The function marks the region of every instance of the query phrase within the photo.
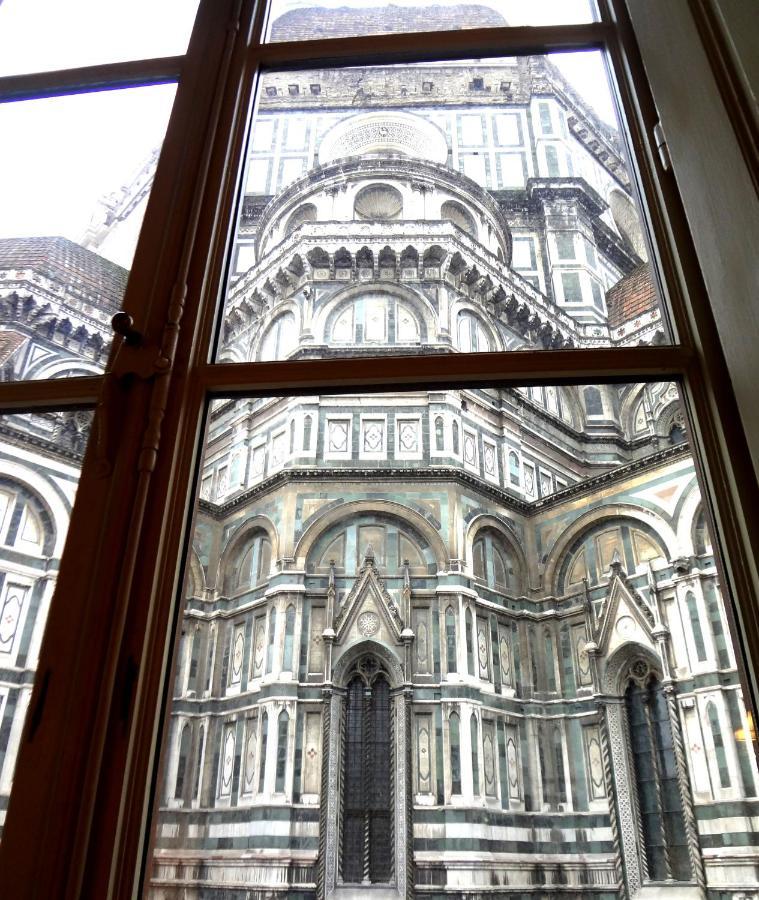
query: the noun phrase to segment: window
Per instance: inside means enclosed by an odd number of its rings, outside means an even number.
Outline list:
[[[693,593],[689,591],[686,595],[686,604],[690,621],[692,636],[696,651],[698,661],[706,661],[706,651],[698,606],[696,599]]]
[[[452,607],[449,606],[446,611],[445,616],[446,648],[447,672],[452,673],[457,671],[457,651],[456,634],[455,615]]]
[[[283,671],[291,670],[293,665],[293,649],[296,611],[295,606],[291,605],[286,609],[285,620],[285,638],[283,656]]]
[[[564,303],[583,303],[582,291],[579,274],[575,272],[561,273],[561,280]]]
[[[452,712],[449,716],[448,722],[449,738],[449,752],[451,787],[452,795],[461,794],[461,765],[460,742],[460,721],[458,713]]]
[[[559,260],[575,260],[574,237],[573,233],[560,232],[556,234],[556,242]]]
[[[462,205],[453,201],[445,201],[441,207],[441,219],[450,221],[472,237],[477,238],[477,229],[472,215],[464,209]]]
[[[470,734],[473,793],[476,797],[480,792],[479,761],[479,730],[477,717],[476,713],[472,713],[470,717]]]
[[[259,752],[259,769],[258,792],[263,794],[266,784],[266,766],[268,746],[268,714],[265,710],[262,715],[261,726],[261,732]]]
[[[268,619],[268,641],[266,655],[266,673],[270,673],[273,671],[276,648],[275,639],[276,641],[276,628],[277,614],[275,609],[271,608]]]
[[[387,882],[392,864],[393,850],[390,838],[390,813],[392,774],[387,742],[390,725],[389,684],[381,673],[368,684],[358,675],[349,684],[345,728],[345,747],[343,765],[345,784],[345,826],[343,830],[342,875],[344,883]]]
[[[275,780],[275,791],[282,793],[285,789],[285,779],[287,767],[288,750],[289,717],[287,711],[282,711],[278,718],[277,751],[276,777]]]
[[[175,799],[181,800],[184,795],[184,789],[190,748],[191,730],[189,725],[185,725],[182,729],[179,745],[176,773],[174,795]]]
[[[674,756],[673,739],[664,693],[657,679],[653,679],[646,685],[630,684],[626,694],[627,712],[632,745],[633,760],[643,827],[643,841],[649,877],[653,882],[671,879],[678,881],[690,881],[691,872],[680,792],[676,785],[677,768]]]
[[[0,250],[4,461],[35,455],[57,469],[34,483],[8,475],[10,496],[21,484],[25,493],[14,541],[0,534],[4,549],[0,620],[16,624],[0,636],[13,668],[29,673],[27,741],[22,716],[12,720],[21,750],[6,817],[1,853],[14,859],[1,878],[9,894],[34,879],[40,893],[73,892],[74,872],[87,872],[87,892],[102,896],[112,874],[136,872],[138,846],[149,847],[139,885],[123,885],[124,892],[147,893],[155,848],[143,811],[149,809],[164,836],[187,834],[185,813],[148,798],[144,785],[164,783],[163,799],[177,790],[179,705],[159,708],[179,656],[196,688],[205,684],[209,697],[183,697],[188,715],[203,704],[227,704],[202,733],[192,724],[180,792],[189,801],[201,794],[215,816],[243,831],[255,820],[247,813],[299,803],[299,865],[277,870],[290,891],[309,896],[321,875],[317,871],[322,756],[309,715],[326,714],[320,691],[333,635],[341,652],[346,634],[385,647],[418,615],[408,661],[426,692],[436,755],[430,773],[435,810],[471,808],[459,716],[471,715],[469,696],[452,712],[449,698],[430,711],[438,682],[457,673],[456,618],[472,572],[467,555],[480,520],[519,538],[524,518],[543,516],[545,542],[531,544],[546,580],[516,568],[507,554],[472,550],[492,596],[482,603],[491,695],[501,666],[491,658],[510,637],[512,685],[496,692],[542,700],[529,692],[551,679],[539,669],[544,623],[532,621],[532,604],[568,621],[567,641],[553,640],[552,655],[567,647],[581,702],[590,705],[603,686],[594,685],[584,646],[591,638],[570,621],[580,596],[594,614],[610,606],[628,611],[632,624],[619,619],[608,630],[616,635],[649,634],[648,610],[679,579],[715,581],[717,607],[694,587],[707,657],[713,646],[721,675],[710,689],[735,696],[716,704],[731,788],[752,796],[751,696],[742,697],[734,663],[742,664],[719,644],[734,616],[719,613],[721,602],[754,603],[750,568],[743,562],[753,532],[743,442],[727,440],[735,423],[719,419],[733,395],[716,353],[719,335],[690,279],[695,266],[674,193],[677,181],[638,158],[645,202],[653,209],[641,225],[634,198],[640,193],[624,166],[624,134],[646,147],[654,123],[622,5],[610,0],[619,14],[563,32],[562,24],[543,26],[541,47],[574,50],[584,34],[591,49],[611,46],[629,123],[615,134],[572,90],[556,90],[562,67],[551,59],[530,54],[528,30],[510,31],[533,12],[524,10],[506,24],[495,3],[470,25],[503,29],[483,47],[447,15],[433,22],[395,6],[391,28],[377,2],[359,24],[349,1],[303,19],[305,3],[274,4],[251,31],[251,4],[201,3],[199,25],[184,59],[150,60],[0,83],[4,98],[81,97],[118,107],[118,94],[152,92],[155,81],[182,79],[160,160],[158,129],[124,196],[121,175],[88,231],[94,249],[83,249],[105,260],[105,248],[133,212],[145,212],[145,227],[129,281],[123,265],[115,269],[57,240],[3,234]],[[678,522],[676,548],[668,530],[661,549],[644,525],[620,524],[621,500],[605,536],[581,523],[551,557],[563,497],[542,495],[541,471],[584,489],[588,457],[559,450],[574,425],[519,399],[513,388],[562,384],[580,431],[594,407],[583,386],[600,400],[588,447],[603,448],[593,475],[606,487],[621,460],[643,470],[652,460],[684,463],[689,444],[702,449],[705,469],[724,476],[705,499],[717,522],[734,521],[713,547],[727,546],[731,560],[717,575],[714,554],[688,545],[691,523]],[[475,424],[520,414],[523,429],[482,429],[509,458],[509,485],[520,486],[525,495],[505,490],[502,465],[482,492],[478,458],[486,456],[481,433],[466,473],[440,461],[407,511],[415,539],[388,529],[402,479],[419,477],[421,467],[361,458],[361,416],[381,392],[392,394],[386,448],[399,448],[396,422],[417,422],[420,447],[438,443],[433,416],[451,423],[452,458],[469,450]],[[501,799],[492,794],[484,718],[477,741],[476,789],[511,817],[541,813],[540,769],[552,804],[574,801],[574,783],[563,775],[582,765],[581,733],[562,724],[544,728],[540,748],[520,723],[495,722]],[[650,826],[648,880],[690,879],[696,865],[675,823],[683,821],[668,729],[667,699],[647,685],[645,699],[631,698],[629,716],[650,713],[647,746],[627,750],[663,803],[639,805]],[[592,220],[598,285],[586,271],[555,273],[540,230],[529,281],[513,270],[511,227],[537,209],[541,217],[576,191],[591,199],[577,207]],[[341,855],[374,882],[404,877],[388,851],[405,812],[394,804],[398,757],[366,731],[363,746],[388,769],[350,808],[370,819],[369,859],[365,843]],[[548,114],[539,106],[509,131],[513,167],[525,180],[505,178],[492,120],[493,105],[523,104],[524,80],[532,68]],[[242,802],[247,750],[243,708],[255,690],[259,709],[257,795]],[[377,722],[397,723],[397,686],[362,671],[362,685],[380,698],[368,706],[365,690],[356,700]],[[187,889],[227,888],[207,859],[191,858],[181,872],[162,869],[170,893],[186,875]],[[111,138],[94,150],[87,137],[81,159],[109,159],[132,128],[112,128],[97,113],[82,117]],[[673,442],[666,384],[688,383],[684,441]],[[67,188],[36,158],[33,182],[57,187],[40,201],[26,195],[27,208],[40,212]],[[195,460],[201,457],[213,473],[193,511],[186,500]],[[664,284],[672,308],[628,306],[630,284],[639,297]],[[682,496],[663,498],[654,489],[645,502],[671,504],[671,517],[696,510],[683,478]],[[340,525],[359,513],[384,538],[381,549]],[[302,695],[286,701],[303,709],[281,716],[280,660]],[[258,561],[235,556],[230,540],[259,529]],[[166,721],[166,753],[159,762],[144,722]],[[0,678],[0,714],[7,734],[16,686]],[[461,511],[451,512],[442,489],[458,479],[466,486]],[[51,166],[67,147],[48,136],[76,129],[49,125],[45,149]],[[468,870],[478,884],[510,883],[507,870]],[[92,447],[82,456],[88,428],[76,416],[97,406]],[[185,558],[191,590],[174,597],[178,559]],[[460,123],[448,80],[456,79],[470,120]],[[369,295],[393,297],[364,315],[356,304]],[[528,596],[500,589],[514,568]],[[66,791],[77,790],[88,808],[67,813]],[[41,839],[56,809],[59,846]],[[445,218],[443,204],[456,203],[472,217]],[[399,31],[446,30],[404,43]],[[287,508],[277,508],[271,486],[291,492]],[[110,319],[124,302],[112,356]],[[672,561],[696,559],[701,572],[681,572]],[[713,858],[732,834],[715,827]],[[263,627],[261,668],[256,672],[257,618]],[[258,97],[244,73],[264,70]],[[423,888],[438,885],[440,870],[424,870]],[[300,391],[313,400],[279,415]],[[49,634],[45,639],[36,613],[49,608]],[[649,234],[672,245],[647,254]],[[204,423],[208,424],[208,453],[196,451]],[[41,142],[21,141],[19,155],[33,155]],[[251,105],[256,110],[249,142],[245,124]],[[622,874],[634,873],[634,857],[626,854]],[[90,278],[110,289],[96,299]],[[573,144],[573,169],[559,135]],[[642,409],[643,431],[636,431],[633,411]],[[432,417],[418,395],[434,396]],[[335,858],[325,868],[345,881]],[[677,634],[688,636],[687,607]],[[669,594],[661,602],[666,615],[673,608]],[[9,134],[30,134],[25,128],[3,128]]]
[[[474,625],[471,611],[468,607],[465,614],[465,631],[467,662],[467,671],[470,676],[475,676],[474,651]]]

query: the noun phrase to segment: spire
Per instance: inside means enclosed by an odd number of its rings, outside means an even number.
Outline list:
[[[334,597],[335,590],[335,560],[331,559],[329,563],[328,593],[330,591]]]

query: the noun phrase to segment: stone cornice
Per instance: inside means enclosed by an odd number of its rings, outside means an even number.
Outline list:
[[[511,491],[489,483],[475,475],[451,466],[433,466],[417,467],[412,470],[405,466],[395,466],[381,469],[356,466],[341,468],[300,468],[283,469],[224,503],[218,505],[202,498],[198,502],[199,510],[220,521],[257,498],[288,484],[310,481],[316,482],[335,481],[342,483],[353,481],[367,481],[374,482],[391,480],[421,482],[455,482],[465,487],[474,488],[479,494],[492,498],[511,511],[530,517],[572,499],[579,498],[602,487],[623,481],[632,475],[656,468],[664,464],[690,455],[689,445],[685,443],[670,447],[570,486],[545,498],[527,502]]]
[[[81,466],[85,451],[77,451],[63,446],[60,442],[52,441],[19,429],[8,424],[0,419],[0,434],[7,443],[22,448],[32,448],[42,451],[45,456],[57,458]]]

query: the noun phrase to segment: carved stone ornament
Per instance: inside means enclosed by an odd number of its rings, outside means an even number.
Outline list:
[[[370,637],[378,632],[380,625],[380,620],[378,614],[368,611],[363,613],[358,617],[357,624],[359,632],[366,637]]]

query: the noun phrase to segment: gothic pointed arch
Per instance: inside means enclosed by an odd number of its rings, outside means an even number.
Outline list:
[[[482,513],[477,515],[469,522],[464,541],[465,558],[469,561],[470,566],[474,569],[475,546],[485,532],[489,532],[496,537],[509,558],[513,569],[512,574],[518,587],[517,593],[521,593],[527,587],[526,582],[529,570],[525,553],[515,533],[498,518],[489,513]]]
[[[243,521],[230,536],[221,554],[217,570],[216,585],[219,589],[228,582],[235,568],[235,563],[239,563],[246,551],[247,545],[257,534],[265,536],[269,544],[269,554],[270,565],[279,557],[280,553],[278,532],[273,522],[268,517],[261,514],[257,514]]]
[[[337,342],[355,343],[357,323],[361,325],[365,337],[366,327],[364,304],[371,301],[388,315],[391,303],[396,311],[395,317],[404,314],[412,320],[417,334],[416,340],[427,342],[437,333],[438,314],[430,302],[422,293],[407,286],[383,281],[369,280],[337,292],[316,307],[312,326],[316,339],[326,344]],[[394,334],[386,322],[382,329],[377,331],[382,343],[404,342],[404,335],[398,328]],[[383,251],[380,251],[379,266],[383,266]]]

